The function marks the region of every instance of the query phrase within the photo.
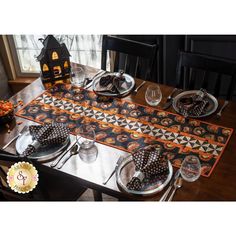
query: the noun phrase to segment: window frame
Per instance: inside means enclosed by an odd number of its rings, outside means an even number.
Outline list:
[[[21,69],[17,52],[13,35],[7,35],[7,38],[11,54],[12,60],[14,65],[16,77],[15,79],[20,78],[38,78],[40,75],[40,73],[34,73],[22,72]]]

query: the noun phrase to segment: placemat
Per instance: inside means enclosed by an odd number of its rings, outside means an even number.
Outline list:
[[[181,163],[185,156],[190,154],[197,155],[201,162],[201,175],[209,177],[220,158],[231,136],[233,129],[220,126],[197,120],[191,119],[186,120],[183,116],[154,108],[134,103],[117,98],[110,98],[98,96],[93,92],[79,88],[73,87],[69,84],[57,84],[50,90],[44,92],[17,112],[16,115],[39,123],[50,123],[54,121],[61,123],[65,123],[70,129],[73,135],[75,134],[82,121],[86,119],[94,126],[96,134],[96,141],[125,151],[132,152],[147,145],[154,144],[158,144],[166,149],[164,153],[175,167],[180,167]]]

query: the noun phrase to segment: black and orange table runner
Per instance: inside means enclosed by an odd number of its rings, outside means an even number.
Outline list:
[[[227,128],[197,120],[190,119],[186,120],[180,115],[145,106],[116,98],[115,99],[99,97],[93,92],[78,88],[73,87],[69,84],[56,84],[53,89],[46,91],[17,112],[16,115],[39,123],[46,123],[57,122],[66,124],[70,128],[71,133],[75,134],[78,128],[85,118],[95,129],[97,142],[130,152],[134,151],[149,144],[158,144],[165,148],[165,154],[172,163],[173,166],[179,167],[185,156],[190,154],[197,155],[201,162],[203,176],[210,176],[215,166],[219,160],[228,142],[233,131],[231,128]]]

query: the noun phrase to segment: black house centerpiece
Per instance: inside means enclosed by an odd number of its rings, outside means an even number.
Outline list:
[[[71,70],[70,61],[70,55],[68,50],[65,44],[64,43],[60,44],[53,35],[49,35],[44,39],[38,39],[43,42],[43,47],[37,59],[40,63],[41,70],[41,74],[42,82],[43,82],[46,89],[51,87],[54,83],[68,82],[68,81],[70,77]]]

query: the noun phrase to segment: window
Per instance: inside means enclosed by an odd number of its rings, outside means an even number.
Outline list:
[[[40,67],[39,62],[35,59],[40,53],[42,46],[43,48],[42,42],[38,39],[47,37],[45,35],[14,35],[9,37],[10,46],[12,53],[14,62],[17,76],[37,76],[40,71]],[[101,62],[102,35],[54,35],[60,43],[65,43],[69,51],[71,56],[70,61],[91,66],[96,68],[100,68]],[[57,53],[53,53],[52,57],[56,60],[58,56]]]

